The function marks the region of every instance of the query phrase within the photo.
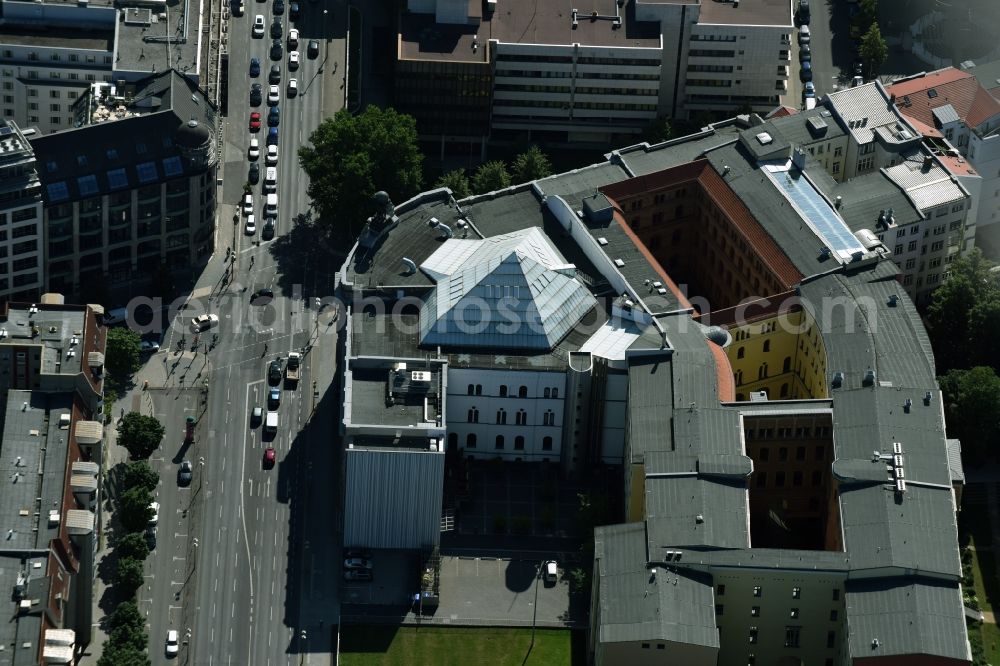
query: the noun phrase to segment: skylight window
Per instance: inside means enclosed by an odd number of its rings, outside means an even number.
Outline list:
[[[128,179],[124,168],[112,170],[107,172],[107,176],[110,188],[113,190],[121,189],[128,186]]]
[[[84,176],[77,178],[77,184],[81,196],[89,196],[98,192],[98,184],[95,176],[91,174],[91,175]]]
[[[61,182],[51,183],[47,185],[47,189],[48,197],[50,202],[57,202],[65,200],[69,198],[69,193],[65,181],[59,181]]]
[[[137,165],[136,169],[140,183],[148,183],[157,180],[158,176],[155,164],[154,162],[148,162]]]
[[[936,89],[932,88],[927,91],[927,93],[928,97],[932,99],[937,97],[938,95]]]
[[[162,164],[165,176],[169,178],[183,174],[183,169],[180,158],[175,156],[162,160]]]

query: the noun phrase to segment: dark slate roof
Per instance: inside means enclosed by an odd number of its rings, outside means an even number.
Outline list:
[[[876,658],[902,654],[924,654],[966,661],[972,660],[966,635],[961,593],[958,584],[917,578],[848,581],[845,593],[848,629],[849,651],[851,655]]]
[[[923,217],[910,198],[880,170],[865,177],[852,179],[842,183],[836,183],[823,169],[812,169],[810,175],[821,175],[816,181],[831,200],[836,200],[837,195],[841,197],[841,205],[839,212],[852,231],[867,229],[880,233],[877,223],[881,210],[893,209],[893,217],[897,226],[905,225],[921,220]],[[885,242],[891,251],[895,240],[895,230],[886,232]]]
[[[714,591],[710,577],[696,572],[667,571],[660,567],[653,573],[646,569],[645,529],[643,523],[634,523],[595,528],[595,553],[599,590],[599,641],[610,643],[655,640],[714,647],[719,647],[718,631],[715,624]]]
[[[190,137],[191,131],[186,125],[192,118],[215,132],[215,109],[196,85],[172,69],[136,82],[136,93],[127,108],[136,115],[53,133],[32,139],[46,204],[53,205],[161,182],[187,174],[197,173],[182,156],[175,142],[177,134]]]
[[[671,351],[666,350],[653,354],[628,357],[628,395],[627,430],[629,434],[629,449],[632,462],[641,462],[646,452],[670,447],[668,441],[673,404],[673,384]]]

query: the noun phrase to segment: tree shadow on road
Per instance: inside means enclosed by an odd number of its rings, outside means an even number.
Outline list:
[[[334,277],[351,245],[346,241],[338,241],[331,238],[327,225],[307,211],[283,223],[292,227],[266,246],[278,265],[277,287],[285,294],[294,294],[295,285],[300,285],[303,296],[330,296],[333,292]]]

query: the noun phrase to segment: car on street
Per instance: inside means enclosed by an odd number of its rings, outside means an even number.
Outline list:
[[[319,49],[319,44],[317,40],[309,40],[307,47],[307,55],[310,59],[314,59],[318,57]]]
[[[798,43],[800,46],[804,44],[809,44],[811,39],[811,33],[809,27],[804,25],[799,29],[798,36]]]
[[[248,151],[248,159],[251,161],[255,161],[259,159],[260,153],[259,141],[257,137],[251,137],[249,146]]]
[[[265,218],[265,222],[262,229],[262,236],[263,240],[270,240],[274,237],[275,231],[275,223],[276,217],[270,216]]]
[[[147,340],[143,340],[140,345],[140,351],[144,353],[154,353],[158,351],[160,347],[159,343],[153,341]]]
[[[177,482],[179,486],[186,487],[190,485],[193,478],[193,474],[191,462],[185,459],[180,465],[177,475]]]
[[[300,7],[298,2],[293,1],[289,5],[289,12],[290,20],[297,21],[300,16]]]
[[[172,658],[177,656],[179,649],[178,634],[178,630],[168,630],[165,645],[165,653],[168,658]]]
[[[263,409],[259,406],[254,406],[251,412],[251,427],[255,427],[261,423],[263,419]]]
[[[293,50],[297,48],[298,44],[299,35],[299,31],[295,28],[291,28],[287,36],[287,46],[289,50]]]
[[[252,184],[258,184],[260,177],[260,169],[259,164],[255,162],[256,163],[251,163],[248,173],[248,181]]]
[[[558,567],[557,562],[553,560],[544,562],[543,579],[546,585],[554,585],[558,580]]]
[[[272,289],[265,287],[254,292],[251,297],[251,304],[256,305],[266,305],[272,300],[274,295]]]
[[[278,160],[278,145],[268,145],[267,147],[266,160],[267,165],[273,165],[277,164]]]
[[[300,60],[299,52],[296,50],[291,50],[289,53],[288,63],[288,67],[290,71],[295,71],[298,69]]]
[[[273,20],[270,29],[270,35],[272,39],[282,37],[284,31],[282,22],[280,18],[276,16]]]
[[[243,205],[242,210],[245,215],[249,215],[253,214],[254,207],[253,202],[253,195],[249,193],[244,195]]]
[[[157,527],[151,525],[146,527],[144,534],[147,547],[151,550],[156,547],[156,541]]]
[[[263,459],[263,465],[264,469],[270,469],[275,466],[276,458],[275,449],[272,447],[267,447],[264,452]]]
[[[813,81],[809,81],[804,83],[803,94],[808,97],[809,96],[815,96],[815,85]]]
[[[281,392],[279,388],[273,387],[269,389],[268,400],[268,409],[273,411],[277,409],[280,405]]]
[[[800,62],[811,60],[811,49],[809,45],[802,45],[799,50],[799,58]]]
[[[298,89],[297,79],[293,78],[288,81],[286,96],[288,97],[296,97]]]
[[[278,142],[278,127],[272,127],[268,129],[267,145],[276,145]]]
[[[259,76],[260,72],[260,62],[258,57],[252,57],[250,63],[249,74],[251,77],[255,77]]]
[[[372,569],[372,563],[370,559],[356,557],[351,558],[346,558],[344,561],[344,568],[349,570],[352,569],[363,569],[368,570]]]
[[[810,11],[809,0],[798,0],[797,17],[800,25],[808,25],[810,22]]]
[[[252,236],[256,234],[256,228],[255,217],[252,213],[247,216],[245,223],[245,235]]]
[[[218,315],[206,313],[192,319],[191,322],[191,326],[193,330],[200,332],[208,330],[218,325],[219,322]]]
[[[261,127],[261,117],[259,112],[253,111],[255,112],[251,112],[249,122],[249,131],[259,131]]]
[[[271,59],[276,61],[281,59],[283,56],[283,47],[280,38],[276,38],[272,40],[272,45],[270,51],[270,55]]]
[[[256,38],[261,38],[264,36],[265,28],[265,20],[263,15],[257,14],[254,19],[252,31],[252,36]]]
[[[245,12],[245,4],[244,0],[235,0],[232,4],[232,11],[235,16],[242,16]]]
[[[283,369],[280,359],[275,359],[269,364],[268,373],[268,381],[272,386],[276,385],[281,381]]]
[[[801,63],[799,75],[800,81],[805,82],[812,81],[813,76],[812,69],[810,61],[805,61]]]
[[[269,85],[267,98],[267,102],[269,106],[274,106],[278,104],[280,100],[280,90],[278,85]]]
[[[284,14],[285,7],[284,0],[274,0],[273,5],[273,14],[278,15]]]
[[[344,571],[343,576],[346,581],[359,582],[371,582],[373,579],[373,574],[371,570],[361,569],[352,569]]]
[[[269,110],[267,122],[269,127],[279,126],[280,122],[280,107],[274,106]]]
[[[274,84],[280,83],[281,79],[281,68],[279,64],[272,64],[269,75],[269,83]]]
[[[154,501],[149,504],[149,509],[151,510],[152,514],[148,521],[148,525],[155,525],[158,523],[160,504]]]
[[[250,106],[255,107],[259,106],[262,102],[262,89],[260,83],[253,83],[251,86],[249,97]]]

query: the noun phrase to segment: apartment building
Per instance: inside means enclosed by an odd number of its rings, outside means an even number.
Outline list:
[[[0,489],[0,512],[8,529],[1,577],[9,586],[15,606],[3,630],[5,644],[18,646],[17,663],[73,663],[92,638],[95,556],[99,540],[99,468],[103,455],[103,373],[106,330],[100,323],[101,311],[90,306],[67,305],[60,294],[44,294],[36,303],[4,303],[0,312],[0,386],[2,393],[5,484]]]
[[[401,17],[396,65],[395,106],[416,117],[422,138],[439,143],[441,154],[484,154],[487,139],[502,141],[592,142],[605,144],[642,133],[658,115],[684,119],[701,112],[728,113],[740,108],[764,112],[774,107],[787,87],[793,26],[790,3],[775,0],[742,3],[585,0],[570,7],[533,0],[508,0],[503,3],[460,0],[409,0]]]
[[[2,88],[2,118],[15,120],[20,127],[32,127],[45,134],[74,127],[73,102],[95,82],[135,82],[157,72],[174,68],[197,84],[200,79],[202,35],[207,26],[203,25],[202,12],[186,5],[175,10],[161,0],[137,0],[118,3],[109,0],[28,2],[23,0],[0,0],[0,84]]]
[[[895,96],[897,108],[918,127],[925,136],[943,142],[940,154],[966,160],[981,177],[981,190],[975,201],[975,213],[971,219],[975,226],[976,243],[992,258],[1000,258],[1000,227],[995,226],[1000,220],[1000,101],[986,88],[990,84],[995,87],[995,79],[987,84],[976,79],[975,70],[965,71],[950,67],[930,72],[923,72],[894,82],[887,90]]]
[[[27,137],[14,122],[0,119],[0,300],[36,300],[42,288],[44,276],[43,253],[42,202],[41,189],[34,153]]]
[[[93,303],[126,298],[147,288],[158,266],[181,272],[206,260],[212,249],[216,203],[216,109],[193,82],[172,69],[129,85],[97,85],[80,98],[73,111],[80,127],[33,139],[43,189],[46,290],[86,296]]]

